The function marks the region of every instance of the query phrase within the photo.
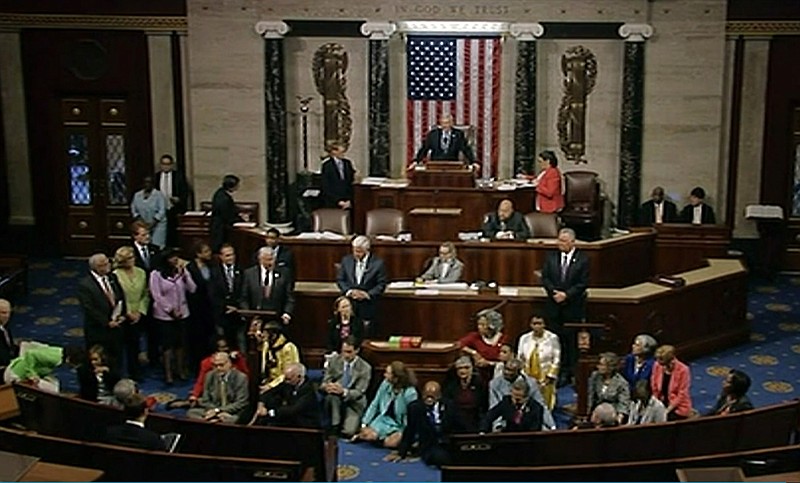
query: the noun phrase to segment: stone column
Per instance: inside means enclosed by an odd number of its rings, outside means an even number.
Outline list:
[[[265,162],[267,191],[268,221],[275,223],[290,221],[288,192],[289,194],[289,180],[287,168],[288,149],[287,142],[287,123],[286,92],[284,68],[283,38],[289,30],[288,25],[281,21],[260,21],[255,26],[256,32],[264,38],[265,68],[264,84],[265,106]]]
[[[625,43],[622,96],[620,157],[617,212],[617,227],[626,228],[634,224],[641,197],[641,178],[643,125],[644,80],[645,40],[653,34],[653,28],[647,24],[624,24],[618,30]]]
[[[152,138],[153,152],[150,162],[151,170],[157,169],[161,154],[176,155],[175,117],[174,113],[173,68],[170,31],[146,31],[148,47],[151,111]]]
[[[524,170],[535,168],[536,151],[536,98],[537,54],[536,38],[544,34],[544,27],[539,23],[517,23],[510,26],[510,33],[517,39],[517,60],[515,78],[514,142],[513,176]]]
[[[391,171],[390,156],[390,123],[389,56],[389,39],[396,29],[395,25],[390,22],[366,22],[361,27],[361,33],[369,38],[369,71],[370,75],[369,86],[369,176],[390,176]]]

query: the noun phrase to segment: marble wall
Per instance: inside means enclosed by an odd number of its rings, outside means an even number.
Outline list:
[[[622,22],[651,24],[656,32],[647,42],[642,183],[643,197],[658,183],[681,205],[694,185],[705,185],[715,209],[724,197],[726,163],[722,162],[723,128],[723,85],[725,58],[725,0],[672,0],[665,2],[613,0],[600,3],[589,0],[558,1],[554,0],[449,1],[283,0],[231,0],[221,3],[211,0],[188,1],[189,33],[188,37],[193,171],[199,199],[212,190],[223,171],[237,172],[247,180],[237,198],[265,201],[263,110],[263,40],[252,30],[258,20],[313,19],[389,21],[404,20],[492,20],[518,22]],[[579,167],[600,172],[608,198],[616,202],[623,40],[539,40],[539,111],[537,149],[557,147],[555,116],[560,98],[560,70],[556,61],[567,47],[580,43],[593,50],[599,61],[598,85],[588,101],[587,164]],[[366,172],[368,149],[366,134],[366,73],[366,39],[295,38],[286,39],[289,128],[289,169],[301,158],[295,95],[315,96],[309,123],[310,146],[309,159],[316,162],[319,151],[320,109],[307,62],[321,43],[335,40],[345,45],[350,55],[348,86],[354,120],[354,134],[349,156]],[[404,57],[402,40],[396,35],[390,43],[392,128],[392,143],[393,175],[400,175],[405,154],[404,100]],[[508,37],[504,54],[501,173],[510,175],[513,157],[513,56],[515,39]]]

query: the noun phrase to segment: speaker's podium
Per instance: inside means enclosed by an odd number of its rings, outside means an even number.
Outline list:
[[[414,168],[413,175],[413,185],[418,187],[467,188],[474,187],[474,173],[470,166],[460,161],[433,161],[429,160],[424,165]]]

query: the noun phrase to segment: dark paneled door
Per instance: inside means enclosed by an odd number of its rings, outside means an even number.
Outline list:
[[[60,132],[58,137],[63,143],[58,162],[57,171],[66,186],[57,192],[67,193],[62,206],[67,206],[63,242],[66,253],[78,255],[88,255],[97,250],[109,251],[128,239],[128,224],[130,220],[129,202],[135,190],[132,184],[134,167],[130,164],[127,107],[125,99],[100,97],[72,96],[60,99]]]

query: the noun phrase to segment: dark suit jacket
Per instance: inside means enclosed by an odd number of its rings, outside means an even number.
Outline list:
[[[344,178],[341,177],[334,161],[330,156],[323,163],[321,167],[321,193],[324,206],[327,207],[338,208],[338,201],[352,201],[354,192],[353,185],[355,173],[352,163],[349,159],[342,158],[344,175]]]
[[[92,367],[90,363],[86,362],[77,368],[77,373],[79,385],[79,398],[97,403],[98,398],[99,384]],[[105,385],[109,392],[113,392],[114,387],[120,379],[119,373],[111,366],[110,369],[104,376]]]
[[[701,213],[701,224],[715,224],[716,222],[715,214],[713,210],[710,206],[705,203],[701,203],[702,210]],[[693,219],[693,208],[694,208],[691,204],[687,204],[682,210],[680,214],[680,221],[687,223],[692,223]]]
[[[234,223],[240,221],[233,198],[228,191],[221,187],[213,194],[212,203],[212,209],[210,229],[210,238],[212,250],[218,252],[222,244],[229,241],[229,233],[232,229]]]
[[[274,266],[279,268],[283,268],[287,270],[294,281],[295,275],[295,262],[294,257],[292,251],[288,247],[283,245],[279,245],[277,255],[274,259]]]
[[[490,409],[484,417],[481,423],[481,432],[491,432],[492,424],[497,418],[501,418],[506,423],[503,432],[529,432],[541,430],[543,418],[543,407],[537,402],[530,397],[523,408],[523,414],[520,425],[514,422],[514,416],[516,412],[516,408],[510,396],[505,396],[499,403]]]
[[[112,444],[148,450],[167,451],[166,445],[158,434],[148,429],[126,422],[126,423],[114,426],[108,428],[106,442]]]
[[[183,172],[175,170],[173,170],[171,178],[172,190],[172,196],[178,198],[178,202],[170,209],[179,213],[183,213],[187,210],[188,202],[189,187],[185,176]],[[160,187],[161,183],[162,171],[159,170],[155,175],[154,184],[157,189]]]
[[[349,290],[356,289],[364,290],[370,295],[370,299],[359,301],[354,301],[357,314],[362,320],[371,321],[375,319],[378,300],[385,290],[387,285],[387,276],[384,262],[374,254],[370,253],[368,258],[366,268],[361,283],[357,284],[356,275],[356,261],[352,254],[346,255],[342,260],[337,275],[337,285],[342,294],[346,294]]]
[[[275,410],[275,417],[265,419],[268,424],[291,427],[317,428],[321,427],[321,413],[319,401],[317,397],[317,389],[307,378],[297,387],[285,382],[266,392],[260,398],[267,408]]]
[[[514,231],[514,239],[523,240],[530,238],[530,229],[523,216],[520,212],[514,211],[509,219],[505,221],[505,229],[496,212],[490,214],[483,226],[482,230],[485,237],[494,239],[499,231]]]
[[[273,269],[273,284],[269,298],[264,298],[264,286],[261,277],[261,265],[256,265],[245,270],[243,276],[242,290],[240,298],[240,308],[254,310],[273,310],[279,316],[285,313],[292,314],[294,307],[293,280],[288,270],[280,268]]]
[[[544,310],[553,324],[559,324],[569,321],[582,321],[585,317],[586,293],[589,275],[589,259],[582,251],[576,249],[571,259],[567,274],[566,280],[561,281],[561,261],[562,251],[553,251],[548,253],[542,271],[542,283],[548,295]],[[556,304],[552,297],[557,289],[567,293],[567,298],[562,304]]]
[[[211,278],[209,282],[209,292],[213,309],[218,316],[223,316],[227,306],[239,307],[239,297],[241,293],[243,274],[242,269],[237,265],[233,265],[234,277],[233,290],[229,290],[227,279],[225,273],[225,267],[220,263],[213,263],[211,266]]]
[[[454,432],[457,415],[452,402],[444,398],[439,401],[440,424],[438,430],[428,416],[428,407],[421,398],[411,402],[408,407],[407,424],[404,430],[398,450],[401,457],[406,457],[413,443],[418,442],[420,454],[424,455],[434,447],[443,443]]]
[[[459,153],[463,153],[467,160],[471,163],[476,163],[474,154],[466,142],[466,138],[463,132],[457,129],[451,129],[451,135],[449,144],[447,149],[442,148],[441,142],[443,130],[438,127],[429,131],[424,142],[414,158],[414,162],[420,162],[430,152],[430,160],[455,161],[459,161]]]
[[[454,425],[452,429],[455,432],[464,432],[473,433],[477,431],[480,423],[481,417],[488,409],[488,386],[482,381],[478,372],[474,372],[468,390],[473,394],[476,407],[471,409],[459,407],[457,396],[461,390],[460,383],[453,367],[445,377],[442,393],[444,398],[452,402],[453,411],[458,415],[454,419]]]
[[[11,346],[7,343],[5,338],[0,331],[0,367],[4,367],[8,366],[11,360],[18,356],[18,348],[14,342],[12,333],[9,326],[11,324],[6,324],[5,328],[11,341]],[[2,373],[0,370],[0,379],[2,379]]]
[[[729,408],[728,413],[740,412],[750,410],[754,408],[753,404],[746,395],[744,395],[733,403]],[[723,393],[718,398],[713,408],[706,414],[707,416],[720,414],[727,402],[727,395]]]
[[[108,325],[114,309],[111,305],[103,290],[93,276],[89,274],[78,282],[78,298],[84,314],[84,336],[89,347],[95,344],[101,344],[108,350],[113,350],[114,346],[118,344],[122,336],[122,328],[111,329]],[[115,295],[115,299],[123,304],[122,314],[126,313],[124,293],[114,274],[109,272],[108,277],[110,285]]]
[[[644,226],[648,226],[655,223],[655,202],[651,199],[641,205],[639,213],[639,225]],[[668,200],[663,200],[663,213],[662,215],[663,223],[675,223],[679,221],[676,205]]]
[[[328,331],[326,348],[328,352],[339,352],[341,348],[342,340],[340,336],[341,323],[339,317],[335,315],[328,320],[327,327]],[[349,325],[350,327],[350,335],[356,339],[356,346],[360,347],[364,339],[364,325],[362,320],[359,317],[355,316],[351,318]]]
[[[130,245],[134,248],[135,262],[135,266],[143,269],[149,274],[158,264],[159,247],[153,243],[149,243],[146,247],[149,255],[149,265],[145,265],[138,247],[134,242]]]

